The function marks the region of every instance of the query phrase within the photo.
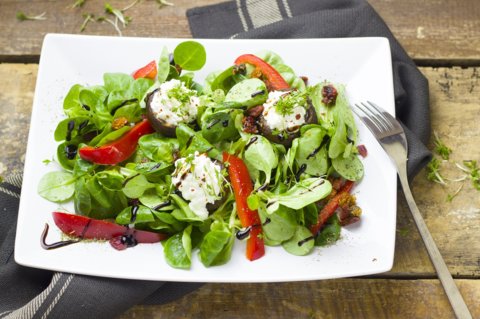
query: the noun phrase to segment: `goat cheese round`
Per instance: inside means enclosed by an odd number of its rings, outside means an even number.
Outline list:
[[[266,123],[271,130],[294,132],[298,130],[305,122],[306,106],[297,104],[293,105],[289,113],[287,114],[282,114],[276,110],[276,104],[283,98],[284,98],[292,92],[278,91],[273,91],[269,93],[267,101],[263,105],[264,109],[262,114]]]
[[[172,79],[172,80],[162,83],[157,91],[155,91],[151,101],[150,106],[156,118],[161,121],[171,126],[176,126],[181,123],[191,123],[196,119],[200,102],[196,92],[187,88],[184,83],[176,79]]]
[[[208,211],[206,207],[208,203],[212,204],[217,200],[221,198],[223,180],[221,172],[221,166],[213,161],[205,154],[200,154],[196,153],[185,158],[178,159],[175,163],[175,170],[172,176],[172,183],[181,193],[183,198],[189,202],[189,206],[196,215],[202,219],[208,218]]]

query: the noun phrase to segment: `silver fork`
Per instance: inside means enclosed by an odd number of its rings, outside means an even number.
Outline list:
[[[472,318],[470,313],[432,237],[416,204],[413,197],[408,183],[406,167],[408,146],[403,128],[400,124],[394,117],[374,103],[368,101],[365,103],[355,104],[356,108],[352,108],[355,113],[373,134],[383,148],[396,165],[400,181],[409,207],[417,227],[423,240],[430,258],[434,266],[455,314],[457,318],[461,319]]]

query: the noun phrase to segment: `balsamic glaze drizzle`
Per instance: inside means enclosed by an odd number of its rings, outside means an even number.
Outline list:
[[[258,140],[258,138],[259,137],[255,136],[253,137],[252,137],[246,145],[245,148],[246,149],[252,144]]]
[[[48,250],[54,249],[70,245],[76,243],[80,242],[82,239],[75,239],[67,240],[56,242],[49,244],[46,243],[46,238],[48,234],[49,227],[50,226],[46,223],[43,231],[41,235],[41,238],[40,243],[42,248]]]
[[[67,128],[66,141],[70,141],[71,139],[71,135],[73,130],[75,126],[75,122],[74,120],[70,120],[67,125]]]
[[[267,217],[265,221],[262,225],[256,224],[249,226],[243,229],[238,230],[236,233],[236,237],[238,240],[242,240],[246,239],[249,235],[253,227],[257,227],[264,226],[270,223],[271,221],[271,219]]]
[[[301,246],[307,242],[311,240],[314,240],[314,236],[310,236],[298,242],[298,246]]]
[[[153,209],[158,211],[158,210],[171,204],[171,202],[172,201],[168,200],[164,202],[159,204],[154,207],[153,208]]]
[[[257,91],[251,94],[252,99],[253,98],[259,95],[261,95],[265,93],[265,90],[260,90],[258,91]]]
[[[301,165],[298,171],[295,176],[296,181],[299,181],[301,174],[303,174],[306,170],[307,166],[305,163]]]
[[[222,120],[218,119],[215,119],[206,126],[206,129],[210,129]]]

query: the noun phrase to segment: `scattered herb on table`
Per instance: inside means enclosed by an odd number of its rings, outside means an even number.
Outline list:
[[[32,20],[46,20],[46,16],[45,18],[46,12],[44,12],[38,15],[34,16],[28,15],[21,11],[16,12],[16,16],[17,20],[21,21]]]
[[[427,179],[433,182],[438,183],[443,185],[447,185],[444,179],[440,173],[440,162],[438,158],[434,157],[428,164],[426,168],[427,175]]]
[[[438,132],[434,132],[435,140],[434,142],[435,146],[435,152],[443,158],[441,159],[448,160],[452,150],[441,141],[437,133]]]
[[[84,3],[85,5],[86,0],[76,0],[72,6],[72,8],[79,8],[83,7]]]

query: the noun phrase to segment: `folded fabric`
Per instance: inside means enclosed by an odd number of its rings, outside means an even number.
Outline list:
[[[14,262],[14,244],[21,183],[22,179],[21,175],[14,175],[7,178],[4,183],[0,184],[0,213],[2,222],[0,224],[0,318],[67,318],[71,319],[82,318],[111,318],[117,316],[137,303],[149,304],[163,304],[178,298],[198,288],[202,284],[127,280],[87,276],[49,271],[20,266]]]
[[[323,0],[319,1],[303,0],[238,0],[205,7],[191,9],[187,13],[193,38],[225,38],[264,39],[305,38],[360,37],[385,37],[389,39],[392,55],[395,101],[397,118],[404,124],[409,147],[408,162],[408,174],[411,179],[431,160],[431,154],[425,146],[430,135],[429,97],[428,82],[398,42],[382,19],[365,0]]]
[[[388,37],[391,45],[394,75],[395,97],[397,115],[405,125],[409,146],[409,176],[413,176],[430,160],[430,154],[424,145],[428,139],[430,131],[428,101],[428,86],[427,82],[393,36],[382,20],[366,2],[361,0],[325,0],[321,1],[301,0],[237,0],[206,7],[189,10],[187,14],[193,36],[199,38],[310,38],[376,36]],[[21,175],[10,176],[0,187],[0,212],[2,219],[0,226],[0,318],[109,318],[117,316],[137,303],[160,304],[173,300],[199,287],[201,284],[125,280],[59,273],[19,266],[14,260],[13,256],[17,214],[21,182]]]

